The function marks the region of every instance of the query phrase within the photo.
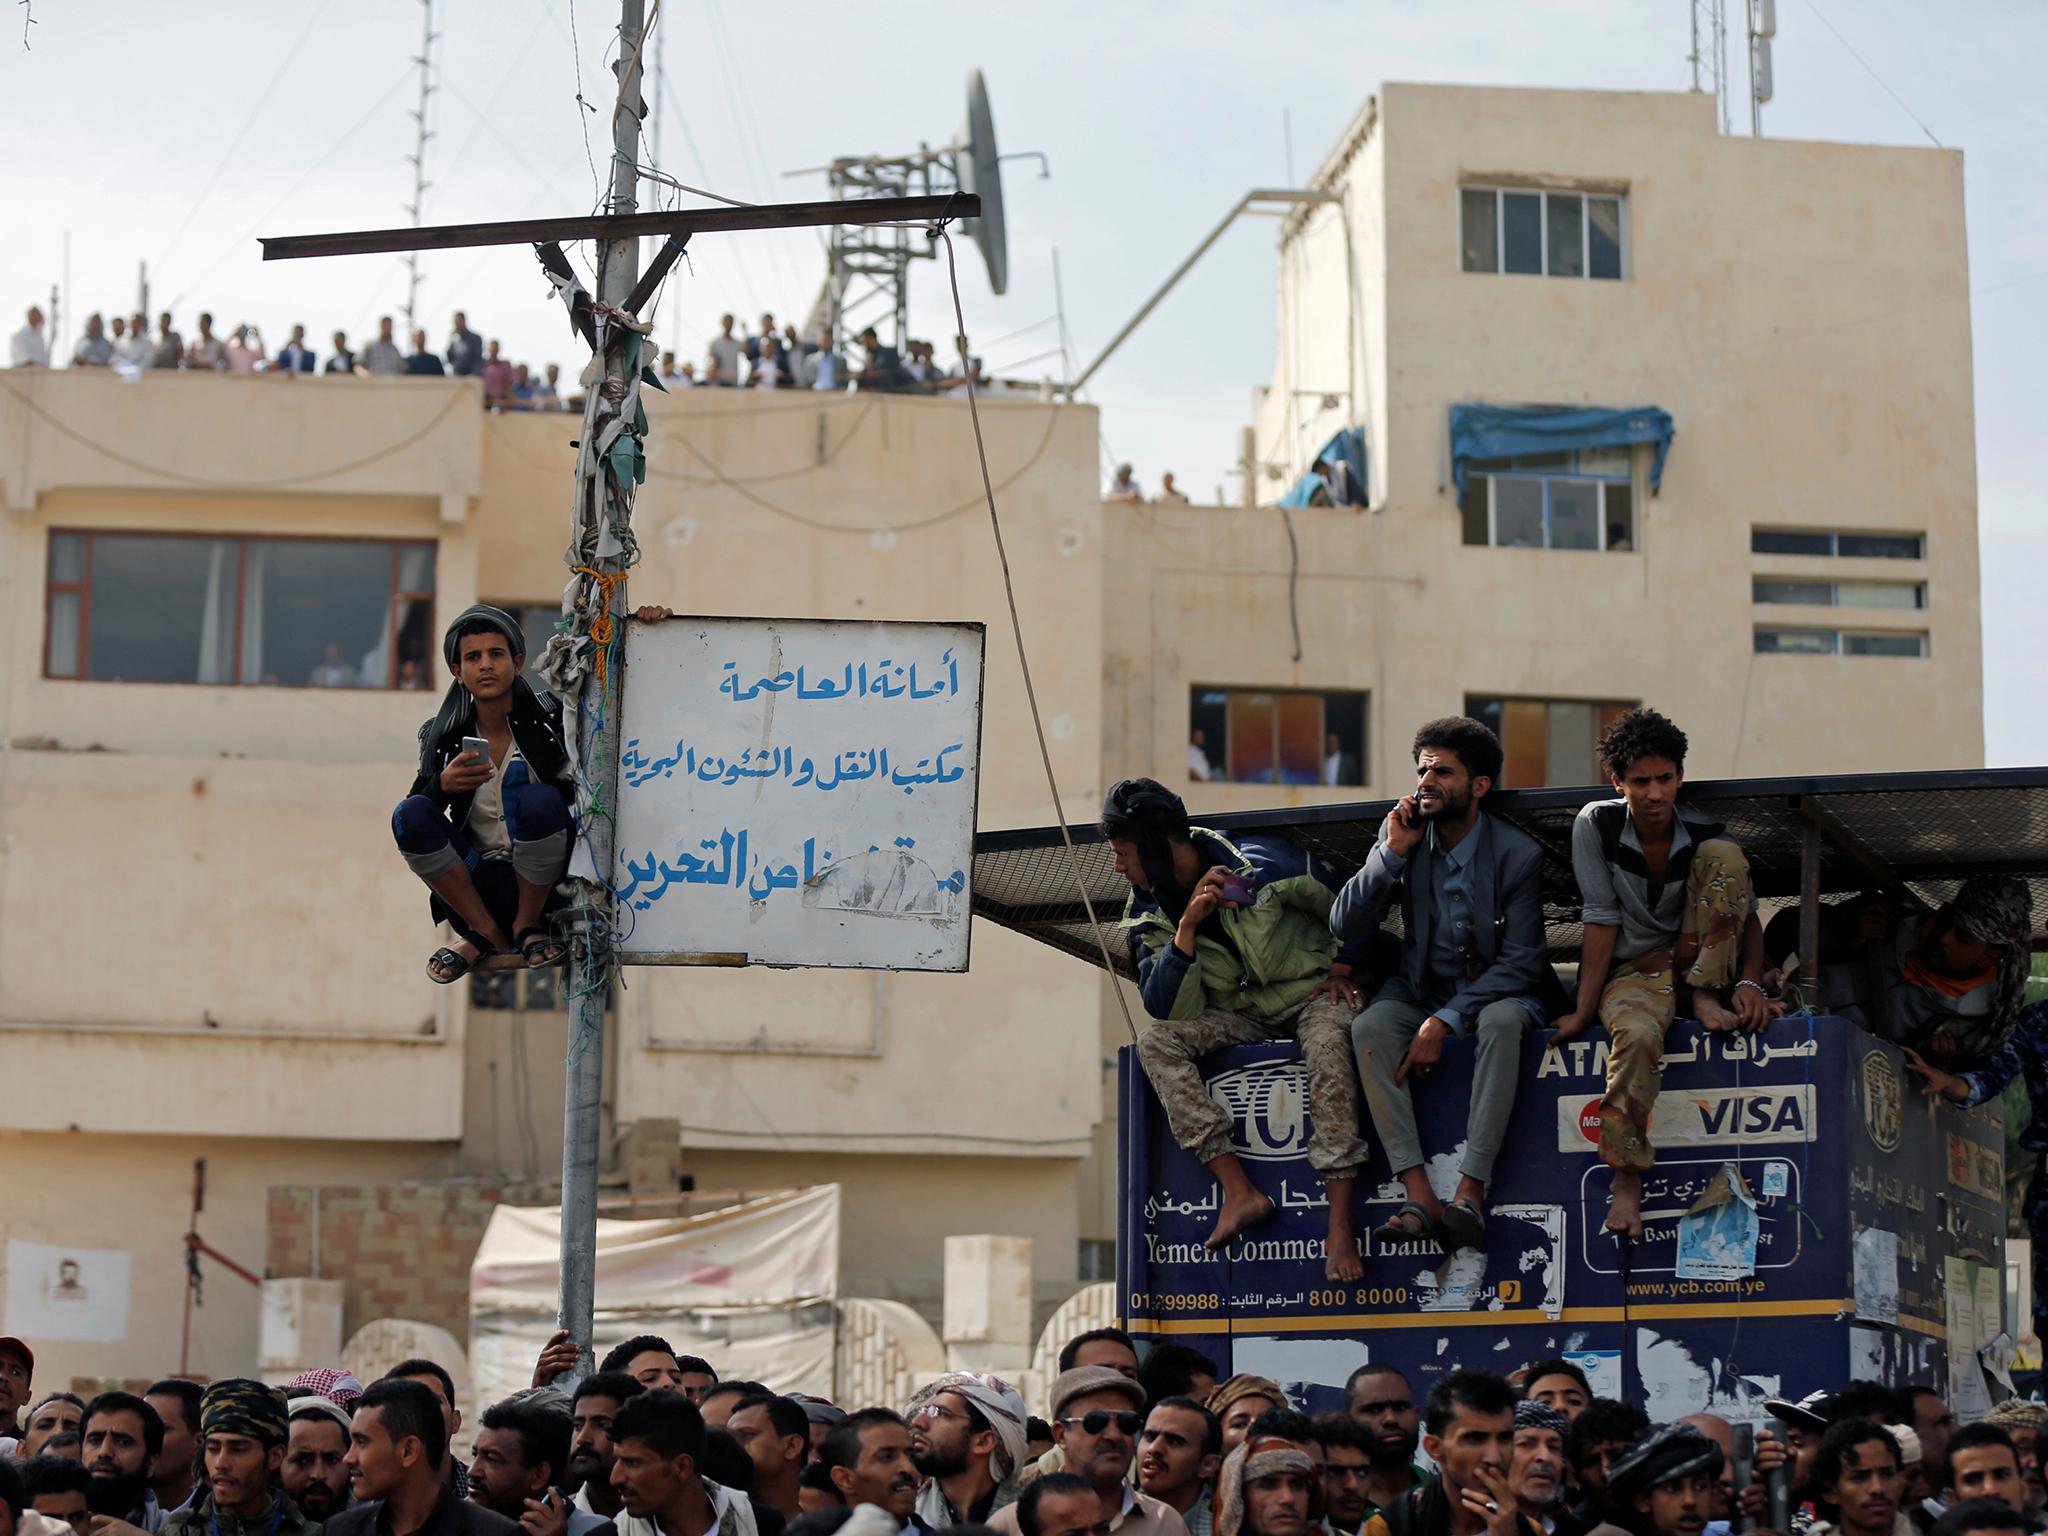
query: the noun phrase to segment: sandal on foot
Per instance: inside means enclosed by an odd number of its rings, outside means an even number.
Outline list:
[[[1469,1200],[1454,1200],[1444,1206],[1439,1222],[1439,1231],[1442,1242],[1447,1251],[1462,1249],[1481,1249],[1484,1244],[1486,1229],[1484,1213],[1477,1203]]]
[[[1370,1236],[1375,1243],[1391,1243],[1434,1239],[1437,1235],[1435,1227],[1426,1209],[1413,1201],[1403,1203],[1393,1216],[1371,1231]]]
[[[478,944],[479,953],[474,957],[465,956],[450,946],[439,949],[430,957],[427,966],[427,973],[432,981],[439,985],[449,985],[465,976],[480,962],[496,952],[492,945],[472,940]]]
[[[528,968],[543,968],[559,963],[567,953],[566,945],[545,928],[536,926],[520,930],[514,937],[514,943]]]

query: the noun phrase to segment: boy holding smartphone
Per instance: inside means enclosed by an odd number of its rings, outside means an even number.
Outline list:
[[[1108,794],[1101,822],[1119,873],[1132,887],[1122,922],[1137,963],[1141,996],[1154,1023],[1139,1034],[1137,1053],[1179,1144],[1203,1161],[1220,1182],[1221,1211],[1205,1247],[1214,1252],[1274,1213],[1274,1202],[1252,1185],[1233,1147],[1231,1118],[1205,1093],[1198,1058],[1225,1045],[1297,1037],[1309,1076],[1310,1164],[1325,1181],[1329,1213],[1325,1274],[1332,1280],[1356,1279],[1364,1273],[1351,1213],[1352,1188],[1367,1151],[1357,1133],[1356,1087],[1349,1046],[1351,1017],[1365,997],[1353,976],[1356,957],[1342,955],[1328,924],[1333,886],[1309,856],[1282,837],[1254,832],[1234,840],[1190,824],[1182,799],[1152,779],[1119,781]]]
[[[572,833],[569,812],[570,762],[561,738],[559,700],[538,694],[524,679],[525,639],[515,617],[489,605],[476,605],[457,617],[444,636],[443,653],[453,679],[438,714],[421,727],[419,769],[409,794],[394,811],[392,831],[408,866],[433,891],[432,916],[453,926],[458,941],[431,956],[427,975],[438,984],[452,984],[490,953],[517,952],[530,968],[560,961],[566,946],[546,928],[545,917],[568,863]]]

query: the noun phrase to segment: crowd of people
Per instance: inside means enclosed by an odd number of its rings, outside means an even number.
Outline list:
[[[881,341],[872,326],[861,330],[854,339],[861,352],[856,360],[843,353],[830,325],[818,325],[807,337],[794,322],[778,326],[773,313],[763,312],[754,331],[738,325],[734,313],[721,314],[719,331],[709,339],[702,363],[677,362],[675,352],[662,352],[659,376],[666,388],[716,387],[842,391],[849,389],[964,397],[970,380],[977,395],[987,398],[1037,392],[984,375],[981,358],[971,356],[965,369],[939,362],[932,342],[910,338],[901,347]]]
[[[1775,1427],[1743,1426],[1704,1412],[1665,1425],[1595,1391],[1579,1367],[1564,1359],[1536,1360],[1507,1376],[1469,1368],[1441,1374],[1421,1402],[1401,1369],[1367,1363],[1345,1382],[1343,1409],[1310,1416],[1267,1377],[1229,1376],[1190,1347],[1159,1342],[1143,1357],[1125,1332],[1108,1326],[1066,1343],[1040,1419],[1014,1387],[991,1373],[947,1372],[898,1405],[846,1406],[721,1373],[652,1334],[619,1343],[587,1375],[566,1332],[546,1341],[529,1387],[483,1409],[469,1432],[448,1370],[430,1359],[406,1360],[367,1387],[342,1369],[313,1368],[279,1388],[248,1379],[157,1381],[145,1393],[32,1394],[34,1355],[22,1339],[0,1337],[0,1536],[515,1536],[903,1536],[946,1529],[970,1536],[1729,1536],[2037,1536],[2048,1519],[2041,1461],[2048,1405],[2013,1398],[1962,1428],[1937,1390],[1863,1382],[1766,1405]]]
[[[380,317],[375,339],[352,347],[344,331],[335,330],[324,358],[307,340],[305,325],[294,324],[285,343],[271,352],[258,325],[241,323],[224,338],[215,331],[212,314],[201,312],[189,341],[177,328],[171,312],[164,311],[152,336],[145,313],[107,320],[98,312],[91,313],[68,361],[72,368],[104,368],[132,375],[149,370],[377,377],[424,376],[474,376],[480,379],[487,408],[507,410],[570,410],[577,405],[562,389],[559,364],[549,363],[539,370],[503,358],[498,340],[487,341],[468,327],[465,313],[455,311],[444,351],[431,349],[424,329],[412,329],[405,349],[396,340],[392,316]],[[9,338],[9,365],[16,368],[53,366],[43,311],[31,305],[24,325]]]
[[[499,340],[484,340],[457,310],[444,348],[437,352],[419,328],[400,346],[391,316],[380,317],[376,339],[352,348],[344,331],[334,332],[324,357],[308,342],[304,325],[294,325],[286,342],[272,352],[256,324],[240,323],[224,337],[216,333],[211,313],[200,313],[189,341],[167,311],[159,315],[154,335],[143,312],[107,321],[99,311],[90,315],[68,361],[72,368],[106,368],[132,374],[147,370],[364,376],[475,376],[481,380],[487,407],[504,410],[565,410],[577,408],[562,384],[559,364],[536,368],[504,359]],[[702,366],[662,351],[656,375],[665,390],[725,387],[842,391],[853,389],[965,397],[968,381],[986,398],[1037,392],[984,375],[980,358],[971,358],[965,371],[940,364],[929,341],[911,340],[902,348],[881,342],[870,326],[856,337],[861,356],[849,362],[826,325],[803,339],[794,323],[778,328],[771,313],[762,314],[758,332],[738,328],[729,312],[708,344]],[[49,368],[54,362],[42,310],[31,304],[24,323],[9,339],[9,367]]]
[[[1598,758],[1618,797],[1585,805],[1570,838],[1585,938],[1573,991],[1548,963],[1541,847],[1525,832],[1485,812],[1504,763],[1501,742],[1481,721],[1455,716],[1426,722],[1412,740],[1417,787],[1389,812],[1361,869],[1343,884],[1284,836],[1260,831],[1231,837],[1191,824],[1181,797],[1152,779],[1122,780],[1108,793],[1101,825],[1130,892],[1124,913],[1149,1022],[1136,1049],[1178,1143],[1205,1163],[1219,1182],[1219,1216],[1207,1244],[1214,1251],[1274,1214],[1274,1201],[1251,1183],[1233,1147],[1231,1117],[1203,1088],[1199,1058],[1228,1044],[1296,1038],[1309,1076],[1310,1161],[1328,1190],[1327,1276],[1337,1281],[1364,1274],[1351,1203],[1367,1150],[1358,1133],[1358,1094],[1407,1198],[1373,1236],[1388,1244],[1430,1239],[1447,1251],[1484,1246],[1488,1192],[1514,1107],[1524,1032],[1550,1026],[1563,1042],[1600,1023],[1610,1037],[1597,1147],[1611,1175],[1604,1229],[1629,1242],[1643,1237],[1642,1176],[1655,1160],[1649,1130],[1668,1026],[1685,1016],[1712,1032],[1757,1032],[1792,1005],[1838,1016],[1900,1045],[1925,1094],[1978,1105],[2023,1076],[2035,1108],[2022,1145],[2048,1155],[2048,1003],[2023,1009],[2032,927],[2031,892],[2017,876],[1974,875],[1937,911],[1857,900],[1832,907],[1822,929],[1818,975],[1799,974],[1796,908],[1761,925],[1748,859],[1730,829],[1680,798],[1688,741],[1681,728],[1652,709],[1619,715],[1600,739]],[[1418,1135],[1411,1086],[1437,1066],[1453,1034],[1473,1042],[1473,1080],[1458,1183],[1448,1200],[1431,1188]],[[2048,1191],[2038,1171],[2027,1205],[2035,1239],[2048,1251]],[[2048,1264],[2037,1268],[2032,1311],[2048,1334]],[[1383,925],[1398,905],[1400,939]]]

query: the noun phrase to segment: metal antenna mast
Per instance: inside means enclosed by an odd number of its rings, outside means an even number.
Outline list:
[[[431,81],[431,51],[436,35],[433,29],[433,0],[421,0],[423,12],[423,38],[421,50],[414,60],[419,67],[419,89],[417,106],[412,112],[416,125],[415,149],[408,159],[414,170],[413,196],[406,208],[411,225],[416,228],[421,224],[424,193],[431,184],[425,177],[425,158],[428,141],[433,136],[428,127],[428,100],[435,91]],[[419,285],[419,250],[407,252],[408,283],[404,309],[408,333],[416,327],[416,302]]]

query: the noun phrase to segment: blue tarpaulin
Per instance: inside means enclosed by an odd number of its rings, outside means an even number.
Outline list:
[[[1356,505],[1364,505],[1367,499],[1365,447],[1362,431],[1354,426],[1339,431],[1319,449],[1313,462],[1329,461],[1347,468]],[[1280,499],[1279,505],[1290,508],[1303,508],[1314,504],[1311,498],[1324,483],[1311,467]]]
[[[1661,474],[1675,429],[1669,412],[1650,406],[1623,409],[1587,408],[1517,408],[1480,405],[1453,405],[1450,414],[1453,473],[1461,498],[1465,492],[1468,462],[1572,450],[1650,443],[1656,446],[1650,479],[1653,494],[1660,486]]]

